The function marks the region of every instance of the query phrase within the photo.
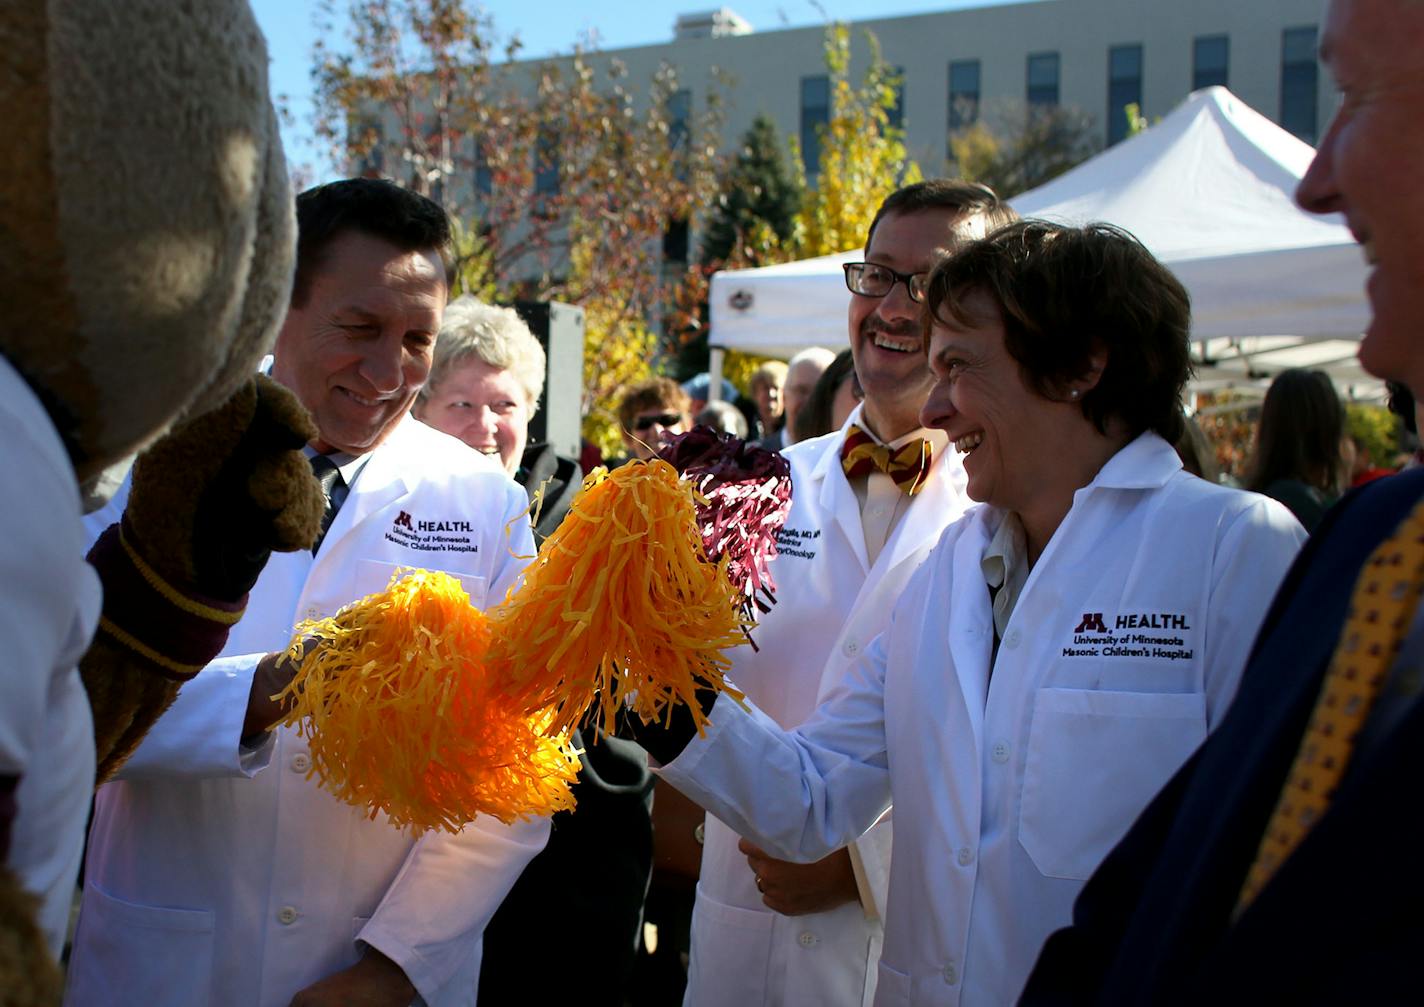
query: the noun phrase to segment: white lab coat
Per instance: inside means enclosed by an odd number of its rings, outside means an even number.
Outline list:
[[[1083,490],[1031,572],[1008,624],[990,676],[993,621],[980,561],[1004,513],[980,506],[948,530],[896,605],[888,628],[810,720],[794,734],[721,698],[711,713],[712,728],[662,771],[669,781],[784,858],[815,859],[860,834],[894,800],[896,822],[885,933],[876,1005],[1003,1005],[1015,1000],[1047,934],[1066,924],[1082,883],[1154,794],[1220,720],[1232,696],[1260,620],[1305,535],[1294,518],[1273,500],[1208,484],[1184,473],[1170,445],[1146,433],[1119,452]]]
[[[338,801],[308,778],[309,748],[293,729],[278,729],[256,750],[240,747],[239,736],[255,666],[261,654],[286,647],[296,621],[330,614],[353,599],[383,588],[396,566],[420,566],[458,573],[477,607],[500,601],[534,551],[523,490],[476,451],[407,417],[365,463],[318,553],[273,554],[221,656],[187,684],[123,770],[97,797],[80,921],[70,969],[69,1003],[79,1005],[284,1007],[298,990],[357,961],[359,939],[397,962],[430,1005],[474,1004],[482,928],[547,836],[547,820],[507,827],[482,818],[455,836],[438,831],[415,838]]]
[[[823,690],[837,684],[862,648],[885,628],[895,599],[949,524],[970,504],[963,494],[966,479],[959,455],[951,450],[935,462],[926,486],[913,498],[873,566],[868,565],[858,500],[839,463],[845,430],[794,445],[784,452],[792,466],[793,505],[780,537],[780,553],[771,565],[778,600],[752,633],[758,649],[738,648],[730,676],[760,708],[784,727],[795,727],[811,715]],[[810,1003],[822,1007],[860,1007],[872,997],[889,875],[890,821],[882,822],[853,844],[852,853],[863,905],[848,903],[826,912],[788,918],[765,907],[734,831],[709,815],[693,921],[687,1007],[773,1007]],[[858,421],[859,407],[846,423]]]
[[[80,512],[80,491],[67,451],[38,398],[5,359],[0,356],[0,449],[5,475],[0,488],[0,514],[5,515],[0,547],[0,649],[4,661],[0,682],[0,785],[15,782],[16,817],[9,824],[9,848],[4,860],[28,890],[41,898],[39,921],[57,961],[62,951],[94,778],[95,756],[90,708],[76,665],[90,644],[100,613],[101,589],[97,574],[85,561],[85,537]]]

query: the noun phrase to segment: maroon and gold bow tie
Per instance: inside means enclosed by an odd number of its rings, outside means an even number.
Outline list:
[[[933,445],[926,439],[916,439],[896,449],[877,443],[871,435],[857,425],[851,424],[842,448],[841,461],[847,477],[851,479],[867,476],[876,469],[887,474],[906,495],[913,496],[922,489],[926,482],[933,458]]]

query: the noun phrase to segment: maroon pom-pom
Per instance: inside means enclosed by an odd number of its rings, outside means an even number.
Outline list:
[[[790,510],[792,489],[789,463],[780,454],[703,425],[669,439],[658,456],[672,465],[693,485],[703,499],[697,504],[697,515],[707,558],[714,562],[725,556],[731,581],[741,589],[747,614],[752,615],[754,607],[765,611],[774,600],[774,584],[767,565],[777,553],[776,538]]]

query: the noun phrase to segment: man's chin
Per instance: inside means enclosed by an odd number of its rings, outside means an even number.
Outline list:
[[[374,430],[370,428],[349,428],[330,431],[323,429],[323,440],[334,450],[352,455],[360,455],[372,451],[387,439],[399,422],[394,421]]]
[[[1363,370],[1381,380],[1401,382],[1417,395],[1419,389],[1424,388],[1424,340],[1394,331],[1387,321],[1374,317],[1371,321],[1362,336],[1357,353],[1357,357]]]

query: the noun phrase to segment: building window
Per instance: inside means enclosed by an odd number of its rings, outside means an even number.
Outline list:
[[[360,150],[361,154],[357,162],[355,174],[362,177],[375,178],[381,177],[384,169],[384,158],[382,129],[379,121],[369,120],[358,122],[348,128],[347,147],[351,150]]]
[[[829,123],[830,101],[829,80],[826,75],[802,77],[800,83],[800,141],[804,171],[808,179],[813,181],[818,176],[821,147],[820,130]]]
[[[1127,105],[1134,104],[1141,107],[1142,98],[1143,50],[1141,44],[1110,46],[1108,57],[1107,141],[1109,145],[1118,143],[1128,135],[1128,122],[1125,110]]]
[[[536,196],[550,197],[559,195],[560,189],[560,167],[557,136],[550,131],[540,132],[535,145],[535,168],[534,191]]]
[[[685,150],[690,136],[690,122],[692,106],[692,98],[690,89],[679,89],[668,96],[666,100],[666,111],[668,126],[669,148],[675,152]]]
[[[493,194],[493,171],[488,159],[486,145],[478,140],[475,144],[474,169],[474,187],[477,197],[488,198]]]
[[[1317,30],[1315,26],[1284,29],[1282,43],[1280,125],[1311,145],[1316,141],[1318,80],[1317,47]]]
[[[684,217],[670,221],[664,232],[663,239],[663,254],[666,261],[679,263],[685,263],[689,260],[690,237],[688,219]]]
[[[1027,80],[1026,99],[1029,105],[1035,107],[1056,106],[1059,102],[1059,82],[1060,58],[1058,52],[1032,53],[1027,58]]]
[[[903,129],[904,117],[905,79],[904,68],[896,66],[893,71],[894,102],[887,111],[887,121],[890,128],[898,130]]]
[[[980,60],[953,61],[949,65],[949,94],[948,127],[950,132],[955,132],[977,121],[979,111],[981,67]]]
[[[1192,91],[1211,86],[1228,86],[1229,40],[1227,35],[1199,36],[1193,42],[1193,76]]]

